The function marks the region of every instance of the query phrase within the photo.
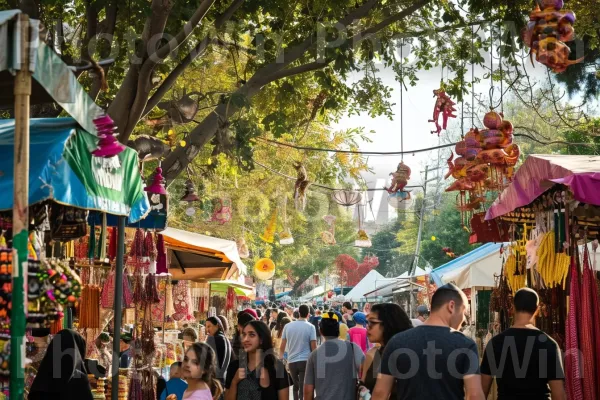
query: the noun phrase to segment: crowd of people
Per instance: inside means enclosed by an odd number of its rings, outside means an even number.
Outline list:
[[[156,392],[159,400],[289,400],[313,400],[462,399],[477,400],[486,399],[496,378],[499,400],[523,398],[565,400],[564,377],[560,349],[553,339],[535,327],[535,319],[539,309],[538,293],[530,289],[521,289],[514,295],[514,323],[511,328],[493,338],[487,345],[481,362],[475,342],[461,333],[468,307],[468,299],[462,291],[450,283],[437,289],[431,298],[430,310],[420,306],[417,319],[412,320],[398,304],[384,303],[373,305],[367,314],[352,308],[351,303],[345,303],[341,309],[301,305],[296,309],[289,307],[281,309],[246,309],[237,314],[237,325],[230,340],[226,318],[210,317],[205,322],[206,342],[199,342],[197,332],[186,329],[183,334],[186,345],[184,360],[170,366],[170,379]],[[31,388],[29,399],[92,398],[85,365],[85,340],[74,331],[62,330],[51,342]],[[130,353],[126,336],[120,358],[122,365],[127,364]]]

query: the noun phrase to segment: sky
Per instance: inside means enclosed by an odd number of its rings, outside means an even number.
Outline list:
[[[403,92],[404,140],[404,151],[433,147],[456,140],[460,135],[461,115],[460,103],[456,105],[458,118],[449,120],[448,131],[442,131],[441,136],[429,133],[434,129],[434,124],[427,121],[432,118],[435,101],[432,91],[440,87],[441,71],[439,67],[428,71],[420,71],[417,75],[419,79],[414,87],[407,85],[408,89]],[[346,116],[333,126],[334,129],[346,129],[364,126],[365,132],[374,131],[368,135],[372,142],[361,142],[360,151],[378,151],[382,152],[401,151],[400,108],[400,89],[393,70],[377,66],[380,70],[377,74],[386,85],[394,89],[391,101],[396,104],[392,108],[394,116],[393,121],[384,116],[372,118],[366,112],[360,115]],[[425,166],[436,167],[446,167],[445,162],[438,164],[438,154],[443,161],[448,158],[452,147],[440,150],[404,155],[404,162],[412,169],[410,185],[422,185]],[[392,156],[369,156],[368,165],[375,172],[362,174],[368,188],[381,188],[390,184],[389,174],[395,170],[402,157],[398,155]],[[395,211],[387,205],[387,194],[383,191],[368,192],[373,210],[366,210],[366,221],[372,221],[376,218],[377,225],[384,224],[395,217]],[[534,69],[530,64],[526,67],[532,77],[543,77],[546,71],[544,66],[537,64]],[[476,93],[489,93],[489,80],[482,79],[475,87]],[[438,177],[442,185],[443,176],[447,170],[442,169],[429,174],[428,179]],[[471,126],[470,114],[465,110],[464,126],[467,131]],[[349,81],[362,79],[363,72],[349,76]],[[482,68],[475,68],[475,76],[482,78],[485,72]],[[466,95],[465,102],[470,102],[470,95]],[[422,189],[415,189],[416,194]],[[495,90],[499,94],[499,86]]]

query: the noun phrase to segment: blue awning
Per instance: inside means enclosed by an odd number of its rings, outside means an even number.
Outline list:
[[[115,215],[129,216],[129,223],[139,221],[151,210],[137,166],[137,154],[133,149],[127,148],[120,154],[109,159],[98,158],[91,155],[91,151],[97,146],[98,138],[85,131],[71,118],[53,118],[49,119],[30,119],[29,205],[48,200],[52,200],[58,203],[84,209],[100,211]],[[13,185],[14,120],[0,120],[0,193],[7,194],[0,197],[0,210],[11,210],[13,206]]]

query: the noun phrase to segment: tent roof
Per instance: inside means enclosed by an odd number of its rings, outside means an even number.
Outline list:
[[[29,70],[33,72],[31,104],[47,103],[53,101],[57,103],[87,131],[93,135],[98,133],[92,120],[105,113],[86,92],[77,80],[71,68],[50,48],[44,42],[39,40],[39,20],[30,19],[31,37],[30,43]],[[0,109],[10,109],[14,107],[14,73],[22,68],[22,58],[18,17],[22,12],[19,10],[0,11],[0,67]]]
[[[185,279],[194,280],[215,279],[222,280],[230,277],[238,270],[242,276],[246,274],[247,268],[240,258],[236,242],[171,228],[167,228],[162,232],[170,257],[170,266],[173,279]]]
[[[600,205],[600,156],[572,155],[529,155],[516,173],[511,184],[502,192],[485,215],[487,220],[498,217],[530,203],[546,191],[556,184],[563,184],[569,186],[576,200],[589,204]]]
[[[365,294],[388,284],[396,281],[396,278],[386,278],[377,271],[372,269],[349,293],[345,295],[346,300],[350,301],[363,299]]]
[[[58,203],[89,210],[96,210],[115,215],[128,216],[131,223],[139,221],[151,210],[137,166],[138,158],[137,154],[133,149],[127,148],[117,156],[109,159],[98,158],[91,155],[90,150],[96,147],[98,138],[81,129],[72,118],[50,118],[48,119],[30,119],[30,128],[29,205],[52,199]],[[0,120],[0,129],[0,170],[3,177],[0,181],[0,193],[13,193],[13,174],[14,120]],[[10,210],[13,206],[13,196],[0,196],[0,210]]]
[[[250,296],[254,290],[254,288],[243,283],[231,280],[227,280],[223,281],[218,281],[210,282],[210,286],[211,292],[227,292],[228,288],[232,287],[237,295]]]
[[[410,277],[415,277],[428,275],[428,272],[425,270],[417,266],[415,270],[415,273]],[[409,275],[408,271],[406,271],[397,278],[408,278],[409,276]]]
[[[494,275],[499,275],[501,271],[502,261],[499,251],[503,243],[487,243],[435,269],[431,273],[431,277],[438,286],[451,282],[456,284],[461,289],[476,287],[495,287],[495,282]]]

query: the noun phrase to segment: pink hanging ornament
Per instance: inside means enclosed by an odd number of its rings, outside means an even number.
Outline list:
[[[162,168],[157,167],[154,175],[152,179],[152,183],[144,188],[144,191],[154,194],[159,194],[166,195],[167,191],[164,186],[164,179],[162,173]]]
[[[119,143],[114,135],[116,128],[112,119],[108,115],[104,115],[95,119],[93,121],[97,129],[97,136],[99,137],[98,148],[91,153],[96,157],[109,158],[119,154],[124,151],[125,147],[123,144]]]

